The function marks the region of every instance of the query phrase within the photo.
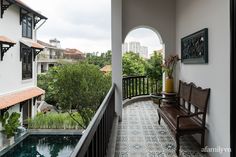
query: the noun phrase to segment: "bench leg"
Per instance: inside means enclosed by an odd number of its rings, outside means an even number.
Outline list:
[[[178,157],[179,155],[179,148],[180,150],[179,141],[179,137],[181,137],[177,134],[175,135],[176,143],[176,153]]]
[[[204,148],[204,144],[205,132],[203,132],[201,136],[201,148]]]
[[[158,117],[159,117],[158,122],[159,126],[161,121],[161,116],[159,112],[158,113]]]

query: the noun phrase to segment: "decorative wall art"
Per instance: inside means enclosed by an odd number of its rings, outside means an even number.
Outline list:
[[[181,62],[187,64],[204,64],[208,63],[208,30],[209,29],[205,28],[201,30],[185,37],[181,39]]]

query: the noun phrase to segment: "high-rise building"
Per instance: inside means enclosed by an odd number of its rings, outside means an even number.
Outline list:
[[[141,43],[139,42],[134,41],[132,42],[128,42],[130,43],[124,42],[126,43],[122,44],[122,54],[126,53],[127,52],[133,52],[139,54],[139,56],[144,58],[148,58],[148,47],[146,46],[141,46]]]
[[[148,57],[148,47],[144,46],[141,46],[140,49],[139,56],[144,58],[147,59]]]
[[[122,54],[123,54],[129,51],[128,48],[128,43],[124,42],[126,43],[122,44]]]
[[[141,45],[140,42],[137,42],[133,41],[135,42],[130,42],[129,45],[129,51],[136,53],[140,53],[140,49]]]

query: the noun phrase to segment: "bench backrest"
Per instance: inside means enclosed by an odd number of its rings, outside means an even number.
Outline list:
[[[199,116],[196,117],[196,119],[203,125],[201,126],[205,126],[205,122],[207,110],[207,106],[210,93],[210,89],[209,88],[205,89],[203,89],[200,87],[192,86],[191,96],[190,101],[191,105],[194,106],[194,112],[196,113],[201,112],[205,113],[203,115]]]
[[[189,112],[189,105],[188,105],[190,101],[191,92],[192,84],[189,84],[185,82],[182,82],[180,79],[179,84],[179,92],[178,90],[179,104],[180,106],[178,107],[180,107],[188,112]],[[186,105],[187,103],[187,107]]]
[[[179,84],[179,99],[180,97],[179,103],[180,107],[189,113],[189,114],[194,113],[203,112],[204,114],[200,116],[197,116],[197,120],[204,125],[205,125],[205,121],[207,109],[207,106],[210,93],[210,89],[209,88],[203,89],[201,87],[197,87],[194,83],[187,83],[180,81]]]

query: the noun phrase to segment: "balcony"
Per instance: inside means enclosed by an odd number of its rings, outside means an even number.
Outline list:
[[[175,138],[171,131],[162,119],[160,126],[158,123],[157,104],[153,103],[150,94],[156,91],[158,86],[156,82],[151,86],[149,78],[145,76],[138,76],[136,77],[127,77],[123,78],[123,98],[122,121],[118,122],[118,118],[115,112],[115,91],[117,87],[113,85],[107,95],[94,117],[85,131],[81,139],[73,152],[72,157],[94,157],[98,156],[101,157],[105,156],[126,157],[177,157],[175,151],[176,149]],[[194,138],[190,135],[181,137],[180,144],[180,157],[191,157],[195,156],[202,157],[208,157],[208,153],[202,153],[200,146]]]

